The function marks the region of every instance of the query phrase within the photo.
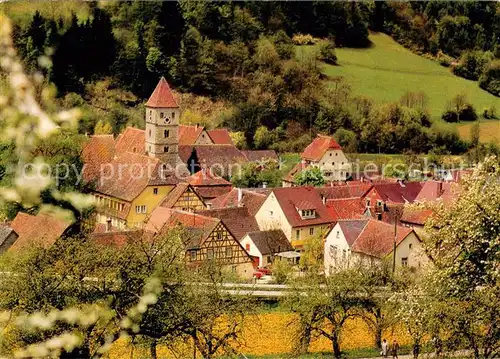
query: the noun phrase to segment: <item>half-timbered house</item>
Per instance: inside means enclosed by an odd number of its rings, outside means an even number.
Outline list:
[[[243,278],[251,278],[253,274],[253,263],[252,258],[246,251],[235,237],[220,219],[205,216],[189,212],[169,209],[164,207],[158,207],[151,215],[146,225],[145,230],[153,233],[159,233],[180,226],[185,230],[186,261],[189,266],[196,267],[209,260],[212,260],[234,273]]]

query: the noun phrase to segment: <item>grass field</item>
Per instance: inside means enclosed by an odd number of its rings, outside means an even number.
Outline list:
[[[428,108],[434,118],[439,118],[445,109],[447,101],[459,93],[464,93],[479,113],[485,108],[493,105],[500,110],[500,99],[479,88],[477,82],[466,80],[452,74],[448,68],[442,67],[438,63],[415,54],[400,45],[387,35],[379,33],[373,33],[369,36],[373,46],[367,49],[340,48],[336,49],[339,65],[337,66],[325,64],[323,72],[330,78],[343,77],[348,81],[354,93],[371,98],[378,103],[396,102],[408,91],[416,92],[421,91],[428,96]],[[481,134],[481,140],[486,142],[492,138],[492,129],[498,135],[500,129],[494,127],[494,121],[486,122],[480,124],[484,129]],[[298,47],[298,56],[311,51],[313,46]],[[459,124],[460,132],[464,134],[468,131]]]
[[[480,138],[482,142],[493,142],[500,143],[500,121],[496,120],[480,120]],[[466,139],[470,139],[470,131],[473,124],[471,123],[466,123],[458,125],[458,130],[461,137]]]
[[[4,12],[6,14],[17,23],[25,25],[30,21],[37,10],[45,17],[56,19],[61,18],[68,20],[70,19],[73,11],[77,15],[80,21],[86,19],[89,14],[89,5],[84,1],[75,0],[55,1],[43,1],[31,0],[29,1],[8,1],[0,4],[0,12]]]

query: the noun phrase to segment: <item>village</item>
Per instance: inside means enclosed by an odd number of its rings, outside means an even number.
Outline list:
[[[407,267],[414,271],[423,271],[432,263],[421,245],[425,235],[424,224],[432,212],[425,204],[440,203],[445,206],[453,202],[460,190],[460,179],[468,170],[453,170],[446,174],[436,173],[422,181],[408,181],[376,175],[352,177],[352,165],[340,146],[332,137],[317,135],[302,153],[300,162],[283,179],[282,187],[236,188],[230,182],[231,173],[242,164],[252,161],[280,161],[273,150],[240,150],[234,145],[227,129],[206,130],[203,126],[179,124],[181,111],[166,80],[162,77],[146,104],[145,130],[129,127],[116,138],[112,135],[91,135],[85,144],[82,155],[84,180],[93,186],[95,212],[87,222],[91,227],[91,237],[103,245],[120,247],[140,237],[165,233],[179,227],[185,231],[185,261],[192,268],[208,261],[215,261],[243,280],[273,282],[273,263],[277,260],[285,261],[292,267],[297,266],[302,254],[312,240],[321,241],[323,248],[323,269],[326,276],[339,270],[360,265],[371,267],[388,261],[393,269]],[[50,246],[63,236],[70,224],[48,214],[33,215],[20,212],[11,223],[1,226],[0,252],[14,251],[35,245]],[[325,180],[323,187],[300,186],[293,182],[298,174],[311,168],[319,168]]]

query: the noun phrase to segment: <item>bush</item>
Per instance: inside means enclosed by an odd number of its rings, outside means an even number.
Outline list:
[[[318,41],[318,39],[317,39],[312,36],[308,34],[299,34],[301,33],[294,35],[292,38],[293,43],[296,45],[302,46],[303,45],[312,45],[317,43]]]
[[[468,79],[473,80],[478,80],[484,69],[487,63],[493,59],[492,53],[488,52],[484,53],[479,51],[466,51],[462,56],[459,63],[453,67],[453,73],[458,76]]]
[[[494,60],[489,63],[486,67],[479,79],[479,85],[480,87],[496,96],[500,96],[500,60]]]
[[[494,106],[489,106],[491,107],[487,108],[484,109],[482,114],[485,119],[496,119],[497,117],[496,111],[496,107]]]
[[[477,120],[478,117],[476,112],[474,108],[471,104],[467,104],[459,111],[458,116],[458,121],[473,121]]]
[[[319,60],[328,63],[328,64],[337,65],[337,58],[335,50],[335,44],[331,41],[323,41],[320,46],[319,56]]]

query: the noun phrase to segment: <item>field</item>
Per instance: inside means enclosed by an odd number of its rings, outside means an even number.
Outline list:
[[[490,120],[480,120],[480,138],[482,142],[493,142],[500,143],[500,121]],[[472,126],[472,122],[458,125],[458,130],[461,137],[466,139],[470,139],[470,130]]]
[[[469,101],[475,106],[476,110],[480,112],[485,108],[493,105],[500,110],[500,99],[479,88],[477,82],[466,80],[452,74],[448,68],[442,67],[438,63],[415,54],[400,45],[387,35],[379,33],[373,33],[369,36],[373,46],[367,49],[340,48],[336,50],[339,66],[325,64],[323,70],[330,80],[339,77],[343,77],[347,80],[355,94],[361,95],[371,98],[378,103],[397,102],[407,91],[417,92],[422,91],[428,96],[428,108],[434,118],[439,118],[445,109],[447,102],[459,93],[465,93]],[[481,127],[485,126],[480,139],[486,142],[492,128],[493,123],[482,122]],[[311,51],[313,46],[298,47],[298,56]],[[500,132],[497,128],[496,133]]]
[[[243,326],[243,333],[241,342],[238,350],[251,358],[274,358],[287,357],[292,351],[293,339],[295,335],[296,319],[293,314],[282,311],[262,313],[247,317]],[[364,322],[359,319],[353,319],[347,322],[342,340],[342,349],[351,352],[353,357],[377,356],[373,348],[373,339]],[[131,356],[131,347],[125,341],[114,345],[109,356],[112,359],[147,357],[147,347],[135,347]],[[318,338],[311,343],[310,349],[311,353],[319,353],[313,357],[322,358],[321,353],[331,352],[331,344],[323,338]],[[398,328],[384,333],[388,339],[397,338],[401,344],[409,344],[409,337]],[[191,357],[193,350],[192,343],[184,342],[178,345],[175,350],[178,357]],[[164,346],[158,349],[158,358],[171,358],[175,357]]]

